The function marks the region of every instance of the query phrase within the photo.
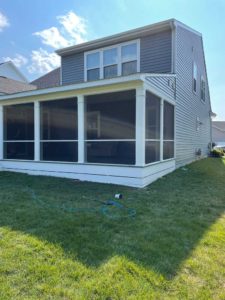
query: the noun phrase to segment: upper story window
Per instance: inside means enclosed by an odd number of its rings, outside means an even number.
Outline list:
[[[205,102],[205,84],[206,86],[205,81],[203,75],[201,78],[201,100]]]
[[[125,75],[129,75],[140,71],[140,60],[139,56],[140,48],[140,43],[138,39],[134,41],[128,42],[116,45],[85,53],[85,81],[90,81],[94,80],[112,78],[118,76]]]
[[[86,61],[87,75],[87,79],[88,81],[92,80],[96,80],[100,78],[100,53],[98,52],[94,52],[96,53],[92,53],[88,55],[87,56]]]
[[[194,61],[193,68],[193,90],[196,94],[197,90],[197,66],[195,62]]]

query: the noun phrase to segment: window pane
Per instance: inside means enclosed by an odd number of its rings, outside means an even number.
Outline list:
[[[201,83],[201,100],[205,101],[205,82],[202,78]]]
[[[100,163],[121,164],[135,164],[135,142],[130,142],[116,141],[114,142],[87,142],[86,145],[86,150],[87,162],[96,163]]]
[[[59,161],[72,162],[76,162],[78,159],[78,147],[77,142],[41,142],[41,160],[52,161]]]
[[[98,68],[99,69],[95,69],[89,70],[87,72],[87,80],[90,81],[98,80],[100,77],[100,69]]]
[[[78,135],[77,130],[77,99],[75,98],[73,99],[69,99],[41,102],[40,106],[41,110],[41,140],[65,140],[69,139],[76,140]]]
[[[158,141],[148,141],[146,142],[145,151],[145,162],[146,164],[158,161],[160,160],[160,142]]]
[[[88,54],[86,57],[86,63],[87,69],[91,69],[98,68],[100,65],[100,52],[96,52],[94,53]]]
[[[164,135],[163,139],[166,140],[173,140],[174,138],[174,106],[165,101],[164,102]]]
[[[130,91],[120,92],[89,96],[86,97],[86,111],[85,115],[86,129],[86,139],[135,139],[135,96],[136,98],[135,89]]]
[[[4,140],[34,140],[34,106],[33,102],[28,104],[22,104],[6,106],[4,108]]]
[[[117,65],[112,65],[110,66],[104,67],[104,78],[109,78],[116,77],[117,75]]]
[[[194,63],[193,68],[193,89],[195,93],[197,90],[197,67],[196,63]]]
[[[159,139],[160,137],[160,98],[149,92],[146,92],[146,139]]]
[[[34,158],[34,142],[4,142],[4,158],[7,159],[14,159],[29,160],[33,160]]]
[[[173,158],[174,156],[174,142],[172,141],[167,141],[163,143],[163,157],[164,161],[166,159]]]
[[[127,62],[122,64],[122,75],[128,75],[133,74],[137,72],[137,61],[130,61],[132,62]]]
[[[117,64],[117,48],[113,48],[113,49],[104,50],[103,55],[103,64],[106,65],[112,65]]]
[[[125,61],[132,61],[137,59],[137,44],[135,43],[131,44],[123,46],[122,45],[121,52],[122,59],[123,63]]]

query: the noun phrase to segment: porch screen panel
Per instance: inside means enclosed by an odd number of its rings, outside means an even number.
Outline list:
[[[129,91],[117,92],[91,96],[86,97],[85,123],[86,141],[86,161],[93,163],[127,164],[135,164],[135,113],[136,93],[134,89]]]
[[[78,129],[77,106],[77,97],[72,99],[66,99],[49,101],[41,102],[40,105],[41,142],[41,160],[50,161],[57,161],[76,162],[78,159]]]
[[[3,110],[4,118],[4,159],[33,160],[34,158],[34,103],[28,103],[26,104],[21,104],[5,106]]]
[[[163,138],[163,159],[169,159],[174,157],[174,106],[171,104],[165,101],[164,102],[164,115]]]
[[[153,94],[147,91],[146,94],[146,132],[145,153],[145,162],[146,164],[158,161],[160,160],[160,98]]]

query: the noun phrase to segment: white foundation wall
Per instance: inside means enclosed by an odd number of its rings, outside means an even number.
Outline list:
[[[144,167],[130,166],[97,165],[93,164],[80,164],[66,163],[22,161],[8,160],[2,160],[0,163],[0,171],[8,171],[19,172],[34,175],[39,175],[50,176],[74,179],[84,181],[88,181],[102,183],[115,184],[141,188],[151,183],[161,177],[175,170],[175,159],[156,163]]]

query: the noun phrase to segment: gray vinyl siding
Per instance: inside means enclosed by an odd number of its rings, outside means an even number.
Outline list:
[[[177,167],[188,163],[197,159],[195,152],[199,147],[202,151],[202,156],[206,156],[208,153],[208,145],[211,140],[211,121],[209,115],[211,109],[210,102],[204,57],[203,46],[201,37],[189,31],[178,26],[176,33],[176,72],[177,76],[176,83],[176,163]],[[193,63],[195,61],[198,69],[197,82],[197,94],[193,93],[192,79]],[[200,80],[202,74],[206,81],[206,99],[204,104],[200,98]],[[199,127],[199,131],[197,131],[197,116],[202,124]]]
[[[140,39],[140,72],[145,73],[170,73],[171,71],[172,48],[172,35],[170,30],[152,35],[145,36]]]
[[[155,34],[145,36],[140,38],[140,73],[171,73],[171,58],[172,44],[171,31],[166,31]],[[62,85],[68,84],[84,82],[84,52],[65,56],[62,57]]]
[[[166,95],[170,96],[171,98],[175,99],[176,85],[176,78],[173,76],[159,76],[155,77],[149,76],[150,77],[146,77],[146,80],[154,87]]]
[[[62,57],[61,61],[62,71],[62,85],[71,84],[84,82],[84,53],[83,52],[76,54]]]

